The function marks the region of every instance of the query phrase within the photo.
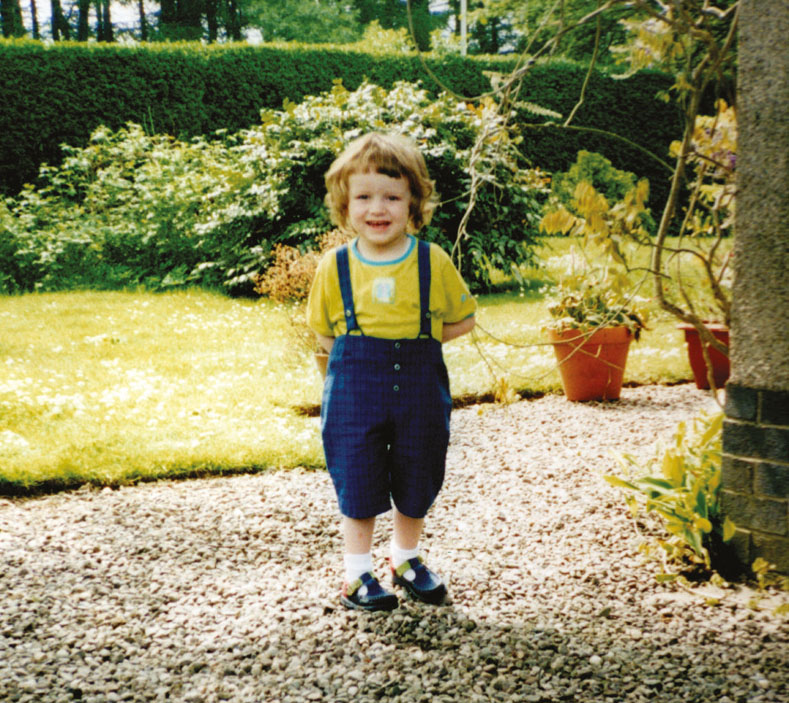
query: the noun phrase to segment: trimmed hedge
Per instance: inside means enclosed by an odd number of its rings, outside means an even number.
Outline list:
[[[92,130],[101,123],[115,130],[130,122],[142,124],[150,133],[168,133],[181,138],[246,128],[258,123],[261,108],[281,108],[285,99],[295,102],[328,89],[337,78],[352,91],[366,78],[388,88],[397,80],[418,81],[436,95],[441,89],[425,70],[418,56],[361,53],[339,47],[164,44],[129,46],[65,43],[46,46],[30,40],[1,40],[0,45],[0,96],[0,190],[10,195],[35,178],[41,163],[58,164],[62,158],[60,144],[85,145]],[[681,133],[676,108],[655,98],[658,91],[667,90],[673,80],[664,74],[645,72],[627,80],[616,80],[598,71],[592,76],[574,124],[615,132],[666,159],[668,144]],[[567,169],[580,149],[602,152],[615,166],[651,180],[653,209],[659,205],[667,189],[667,172],[637,150],[608,136],[541,127],[526,129],[521,151],[531,164],[552,171]],[[535,64],[525,80],[520,98],[567,115],[576,103],[587,71],[583,66],[565,61]],[[490,89],[485,70],[508,71],[515,63],[509,57],[448,57],[427,57],[427,63],[445,85],[461,95],[475,96]],[[523,123],[544,123],[546,119],[523,112]]]

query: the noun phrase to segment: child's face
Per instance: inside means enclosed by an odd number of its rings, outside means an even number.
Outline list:
[[[407,180],[403,177],[396,178],[376,172],[351,173],[348,183],[349,200],[348,207],[348,217],[353,230],[358,234],[360,251],[366,257],[374,259],[388,259],[395,258],[404,252],[411,202],[411,193]]]

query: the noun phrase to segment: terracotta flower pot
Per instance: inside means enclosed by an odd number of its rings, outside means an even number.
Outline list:
[[[625,326],[599,329],[590,335],[576,329],[561,331],[549,330],[549,336],[559,365],[559,369],[566,398],[571,401],[608,400],[617,400],[620,396],[625,366],[630,345],[634,334]]]
[[[710,385],[699,333],[693,325],[684,323],[677,326],[684,332],[687,345],[689,361],[697,388],[702,389],[709,389]],[[730,374],[730,365],[728,357],[708,345],[707,348],[713,368],[713,379],[716,388],[723,388]],[[712,333],[714,337],[726,345],[729,346],[729,329],[725,325],[705,323],[705,325]]]

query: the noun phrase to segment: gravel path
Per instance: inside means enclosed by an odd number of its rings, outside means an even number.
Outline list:
[[[406,601],[392,614],[347,612],[338,604],[340,545],[332,489],[326,473],[295,470],[217,479],[156,483],[114,490],[85,490],[30,500],[0,500],[0,701],[192,701],[197,702],[416,701],[638,701],[789,702],[789,627],[771,608],[787,594],[763,595],[760,610],[746,606],[758,593],[743,587],[721,591],[721,604],[713,608],[703,597],[654,581],[655,564],[644,564],[636,549],[638,538],[621,497],[599,477],[614,467],[611,450],[649,455],[657,437],[669,437],[679,421],[712,404],[708,395],[684,386],[627,388],[618,404],[576,404],[555,395],[507,406],[478,406],[455,411],[447,483],[429,517],[424,543],[430,565],[448,580],[452,602],[440,609]],[[379,520],[376,557],[382,574],[390,521]]]

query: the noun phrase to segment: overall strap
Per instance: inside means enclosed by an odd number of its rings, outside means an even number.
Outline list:
[[[430,244],[421,240],[417,240],[418,244],[418,261],[419,281],[420,303],[420,329],[419,338],[432,337],[432,332],[431,315],[429,310],[430,294],[431,273],[430,260]]]
[[[350,275],[348,245],[344,244],[337,249],[336,258],[340,287],[343,303],[346,325],[346,333],[350,334],[352,331],[361,330],[356,319],[355,309],[353,298]]]

